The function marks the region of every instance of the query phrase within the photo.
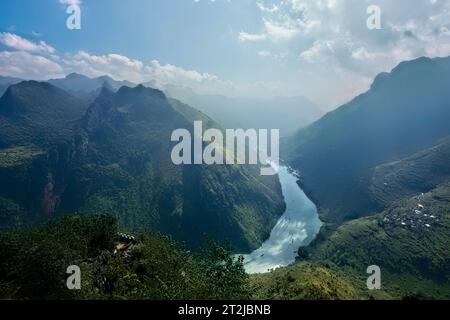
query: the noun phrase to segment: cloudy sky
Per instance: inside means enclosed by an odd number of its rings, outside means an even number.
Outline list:
[[[1,0],[0,5],[0,74],[30,79],[45,79],[62,76],[71,72],[79,72],[90,76],[109,75],[115,78],[139,82],[153,81],[162,84],[168,83],[190,87],[199,92],[247,96],[303,95],[327,108],[332,108],[366,90],[377,73],[390,70],[401,61],[423,56],[450,56],[450,0],[199,0],[13,0]],[[81,30],[70,30],[66,28],[67,8],[71,3],[81,6]],[[377,5],[381,10],[381,30],[367,29],[367,7]]]

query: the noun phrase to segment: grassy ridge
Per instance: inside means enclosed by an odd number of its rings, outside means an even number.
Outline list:
[[[299,263],[299,264],[286,268],[277,269],[271,273],[254,275],[251,276],[251,285],[254,299],[287,300],[348,300],[361,298],[360,294],[351,281],[351,278],[337,271],[312,263]]]

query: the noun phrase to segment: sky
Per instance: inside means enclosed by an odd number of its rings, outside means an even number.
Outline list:
[[[257,97],[291,96],[302,95],[330,110],[367,90],[378,73],[389,71],[400,62],[422,56],[441,57],[450,55],[450,0],[202,0],[1,0],[0,5],[0,75],[39,80],[61,77],[74,71],[90,76],[108,75],[118,80],[127,80],[139,83],[151,81],[157,85],[173,84],[188,87],[199,93]],[[81,12],[81,30],[70,30],[66,27],[67,7],[73,4],[79,5]],[[371,4],[380,7],[381,29],[368,29],[366,20],[372,15],[366,11]]]

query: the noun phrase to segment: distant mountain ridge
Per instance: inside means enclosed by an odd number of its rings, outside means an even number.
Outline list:
[[[128,81],[117,81],[108,76],[101,76],[96,78],[92,78],[79,74],[75,73],[71,73],[64,78],[58,79],[52,79],[48,80],[49,83],[66,91],[76,96],[83,98],[94,98],[100,91],[102,87],[106,87],[112,91],[116,91],[123,86],[134,87],[137,85]]]
[[[175,86],[167,85],[163,89],[168,95],[184,102],[196,108],[209,116],[219,123],[225,128],[262,129],[280,129],[280,133],[283,138],[293,134],[299,129],[307,125],[320,118],[323,114],[322,110],[312,102],[302,96],[290,97],[257,98],[245,97],[231,97],[220,95],[204,95],[198,94],[189,89]],[[152,86],[154,83],[148,83],[147,86]]]
[[[188,88],[168,84],[160,87],[155,81],[150,81],[143,85],[150,88],[159,88],[172,98],[185,102],[217,121],[223,128],[264,129],[280,129],[281,137],[286,137],[294,133],[299,129],[308,125],[322,116],[323,112],[317,105],[302,96],[290,97],[257,98],[233,97],[218,95],[205,95],[197,94]],[[67,92],[76,97],[92,103],[104,87],[114,92],[119,90],[123,86],[135,88],[137,84],[126,80],[118,81],[108,76],[102,76],[93,78],[77,73],[71,73],[63,78],[51,79],[47,82]],[[0,76],[0,97],[10,85],[20,83],[22,79]]]

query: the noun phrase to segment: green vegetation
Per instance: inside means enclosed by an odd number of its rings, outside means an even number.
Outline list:
[[[176,100],[168,99],[161,91],[139,86],[134,88],[122,87],[115,93],[104,87],[86,112],[84,104],[64,91],[46,83],[24,82],[10,88],[0,100],[0,146],[5,145],[0,154],[0,174],[0,194],[7,212],[1,213],[1,227],[41,223],[69,212],[85,214],[108,213],[117,217],[120,228],[136,232],[141,228],[157,230],[170,235],[192,249],[200,248],[205,233],[222,242],[229,240],[238,252],[247,252],[259,246],[267,237],[285,208],[278,177],[260,177],[259,166],[175,166],[171,160],[172,145],[170,138],[173,130],[180,128],[192,130],[194,120],[201,120],[206,127],[220,127],[204,114]],[[36,149],[24,145],[37,145]],[[21,208],[19,216],[15,208]]]
[[[0,226],[7,226],[10,228],[17,228],[23,226],[26,219],[23,208],[22,208],[12,201],[2,197],[0,197]]]
[[[316,264],[304,263],[300,263],[290,267],[278,269],[270,273],[254,275],[251,278],[251,284],[254,299],[287,300],[349,300],[360,299],[362,296],[354,287],[350,279],[343,274],[321,266]]]
[[[403,159],[377,166],[373,171],[371,182],[367,186],[373,197],[384,209],[370,216],[351,220],[343,224],[326,223],[317,237],[308,247],[299,249],[298,263],[271,273],[251,277],[256,298],[268,296],[278,299],[316,298],[333,299],[450,299],[450,215],[449,142],[448,138],[440,141],[434,146],[420,151]],[[369,291],[366,285],[367,275],[366,270],[369,265],[378,265],[381,269],[382,290]],[[310,294],[311,286],[320,288],[314,296]]]
[[[0,298],[5,299],[244,299],[249,297],[248,278],[244,271],[241,259],[232,258],[230,249],[219,245],[212,241],[207,241],[202,250],[196,254],[191,253],[170,238],[156,233],[142,231],[137,238],[137,242],[132,244],[121,243],[117,235],[117,224],[115,219],[108,215],[78,216],[67,216],[38,228],[28,229],[18,232],[0,232],[0,239],[2,246],[0,253]],[[78,265],[81,269],[81,290],[68,290],[66,286],[66,268],[71,265]]]
[[[169,98],[168,100],[172,107],[183,116],[186,120],[192,124],[196,121],[202,121],[204,128],[204,130],[212,128],[217,129],[221,129],[220,125],[210,118],[203,113],[176,99]]]
[[[245,273],[242,258],[234,258],[230,246],[223,247],[208,239],[199,251],[191,252],[169,237],[153,232],[141,231],[133,243],[122,242],[117,235],[118,227],[116,219],[108,215],[66,216],[37,228],[0,232],[2,247],[0,254],[0,298],[5,299],[219,299],[345,300],[350,299],[411,299],[426,298],[441,299],[450,297],[449,257],[448,253],[450,216],[441,214],[442,224],[435,225],[434,230],[414,233],[407,229],[383,224],[383,218],[393,212],[389,211],[372,217],[362,218],[345,224],[338,228],[331,238],[311,248],[308,260],[268,273],[249,276]],[[443,206],[448,207],[450,184],[441,187],[424,197],[423,202],[433,213],[442,212]],[[378,264],[382,270],[382,290],[370,291],[365,287],[367,278],[366,267],[372,264]],[[65,282],[68,276],[65,272],[69,265],[79,265],[82,273],[82,290],[67,290]],[[417,201],[412,197],[411,205]]]
[[[8,148],[0,150],[0,167],[7,168],[25,164],[32,160],[34,157],[39,156],[45,154],[43,151],[38,148],[31,146],[18,146],[16,147]]]
[[[324,229],[325,237],[318,239],[303,252],[301,261],[293,265],[268,274],[252,276],[256,294],[259,298],[267,296],[277,299],[356,299],[450,299],[450,214],[450,183],[446,182],[424,195],[415,196],[398,201],[381,213],[347,222],[335,229]],[[378,265],[381,269],[381,290],[368,290],[366,286],[367,275],[366,270],[369,265]],[[425,206],[420,217],[415,213],[419,204]]]
[[[73,138],[73,132],[75,121],[83,116],[87,108],[87,103],[70,95],[70,94],[49,84],[32,81],[25,81],[18,84],[10,86],[3,96],[0,99],[0,126],[1,130],[0,139],[0,148],[29,145],[39,146],[45,148],[69,141]]]
[[[405,158],[377,166],[373,171],[370,188],[371,196],[380,204],[385,206],[399,199],[410,197],[414,195],[429,191],[433,189],[450,178],[450,137],[446,137],[438,142],[430,148],[425,149]]]
[[[11,86],[0,100],[0,241],[0,298],[92,299],[389,299],[450,298],[450,189],[449,90],[448,59],[423,59],[401,64],[390,73],[378,76],[369,91],[299,132],[285,144],[288,163],[300,171],[302,188],[318,206],[324,225],[319,236],[309,247],[300,249],[297,264],[265,274],[248,276],[244,273],[243,260],[232,258],[232,249],[204,239],[205,233],[222,243],[228,240],[236,251],[247,252],[259,246],[267,237],[285,207],[277,177],[261,177],[258,166],[174,166],[170,160],[172,130],[180,128],[192,129],[193,121],[202,120],[206,128],[221,128],[204,114],[174,99],[168,99],[161,91],[138,86],[134,88],[123,87],[114,93],[105,86],[87,111],[84,102],[51,85],[31,81]],[[65,288],[66,267],[74,264],[82,267],[82,291],[70,291]],[[371,265],[381,266],[382,290],[368,291],[366,268]],[[117,229],[135,233],[142,229],[158,231],[171,237],[151,231],[140,232],[136,243],[122,243],[117,236]],[[85,84],[83,78],[73,75],[58,85]],[[101,80],[86,84],[89,92],[98,90]],[[37,229],[28,226],[54,220]],[[53,220],[69,212],[81,214]]]

